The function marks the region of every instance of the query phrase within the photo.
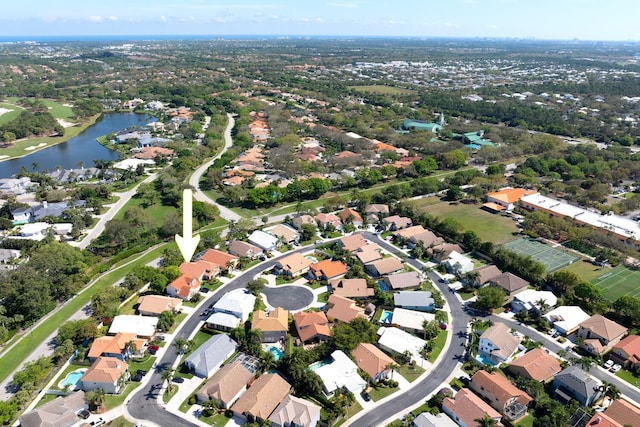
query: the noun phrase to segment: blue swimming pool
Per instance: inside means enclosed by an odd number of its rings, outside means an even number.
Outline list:
[[[81,378],[87,370],[86,368],[81,368],[68,373],[64,379],[58,383],[58,387],[62,389],[68,386],[69,388],[74,389]]]
[[[393,312],[392,312],[388,310],[383,310],[380,319],[380,323],[385,324],[391,324],[392,320]]]
[[[382,291],[389,291],[390,289],[386,282],[383,280],[379,280],[378,282],[379,286]]]
[[[494,366],[496,365],[489,357],[484,354],[480,354],[480,353],[476,355],[475,359],[479,362],[484,365]]]
[[[315,371],[321,367],[326,365],[331,364],[332,360],[333,359],[329,358],[314,363],[309,366],[309,368],[313,371]]]
[[[276,347],[272,346],[268,348],[268,351],[273,354],[275,360],[278,361],[284,354],[284,352],[283,352],[279,349]]]

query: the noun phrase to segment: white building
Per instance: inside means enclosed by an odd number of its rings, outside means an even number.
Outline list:
[[[564,335],[568,335],[577,330],[580,324],[591,317],[590,315],[585,312],[578,306],[561,306],[547,313],[543,317],[545,318],[554,325],[554,328]]]
[[[448,271],[455,274],[463,274],[473,270],[474,268],[474,264],[472,259],[453,250],[444,264]]]
[[[539,291],[531,289],[527,289],[515,295],[511,303],[512,309],[514,313],[524,310],[529,311],[533,310],[540,311],[540,303],[544,302],[547,308],[552,308],[556,306],[557,302],[557,298],[551,291]]]
[[[420,360],[422,359],[420,354],[427,342],[402,330],[394,327],[382,327],[376,332],[379,336],[378,343],[382,349],[398,354],[403,354],[407,351],[409,352],[414,360]]]
[[[392,325],[396,326],[402,329],[416,333],[422,331],[424,322],[432,322],[435,318],[434,314],[400,308],[395,308],[393,312],[391,321]]]
[[[343,387],[355,394],[359,393],[366,388],[367,384],[365,380],[358,374],[358,367],[345,353],[340,350],[336,350],[331,355],[332,360],[331,363],[318,367],[314,372],[322,379],[324,386],[324,391],[326,395],[331,395],[338,389]]]
[[[225,294],[217,301],[213,307],[214,312],[204,323],[209,327],[221,330],[229,330],[234,328],[247,321],[250,314],[253,310],[256,298],[253,294],[245,292],[245,289],[236,289]]]
[[[256,230],[249,236],[248,241],[252,244],[261,248],[267,251],[271,251],[276,249],[278,245],[278,237],[272,235],[260,230]]]
[[[112,335],[119,333],[133,333],[140,337],[151,337],[155,334],[157,325],[159,318],[151,316],[127,315],[120,315],[114,317],[108,333]]]

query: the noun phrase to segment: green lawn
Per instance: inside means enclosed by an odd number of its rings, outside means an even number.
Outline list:
[[[109,423],[108,424],[109,427],[133,427],[136,425],[135,424],[125,419],[124,416],[120,416]]]
[[[516,427],[531,427],[533,426],[534,418],[533,414],[530,413],[516,423],[515,424]]]
[[[637,377],[627,370],[622,369],[615,374],[615,375],[623,380],[636,387],[640,387],[640,378]]]
[[[163,225],[165,217],[171,212],[176,212],[179,210],[175,207],[171,206],[165,206],[158,203],[148,207],[142,207],[144,200],[139,198],[132,197],[118,212],[115,216],[115,219],[122,219],[126,210],[133,207],[140,207],[146,211],[155,222],[157,227]]]
[[[434,340],[432,350],[427,360],[432,363],[436,360],[442,351],[446,342],[447,336],[447,330],[442,330]]]
[[[603,269],[600,267],[594,265],[589,261],[583,258],[583,260],[574,262],[568,266],[561,269],[573,272],[579,275],[583,280],[588,281],[592,281],[603,274],[603,272],[607,272],[607,269]]]
[[[128,371],[133,374],[138,370],[144,370],[148,372],[151,370],[157,358],[148,354],[141,358],[132,358],[127,361],[129,366]]]
[[[0,115],[0,126],[10,122],[16,118],[17,118],[20,113],[23,109],[23,108],[13,104],[4,103],[0,103],[0,109],[12,110]]]
[[[41,100],[46,105],[50,112],[55,118],[68,119],[74,118],[76,116],[73,112],[72,107],[64,106],[60,103],[56,101],[52,100]]]
[[[362,407],[356,400],[347,410],[345,417],[341,419],[336,423],[332,426],[334,427],[338,427],[346,422],[349,418],[357,413],[362,410]]]
[[[407,381],[412,382],[418,378],[426,370],[417,365],[412,367],[408,364],[400,366],[398,371]]]
[[[218,413],[220,414],[215,414],[210,417],[206,417],[202,416],[198,418],[201,421],[212,426],[223,426],[227,424],[229,420],[224,414],[225,413]]]
[[[397,391],[398,391],[398,387],[388,387],[382,386],[374,387],[376,386],[369,388],[368,392],[374,402],[376,402],[390,395]]]
[[[131,382],[126,385],[124,389],[120,394],[116,395],[106,395],[105,400],[105,406],[107,410],[109,410],[121,406],[128,395],[142,384],[139,382]]]
[[[442,219],[451,218],[460,223],[464,231],[468,230],[472,230],[476,232],[481,240],[493,242],[496,246],[515,239],[513,233],[520,231],[514,221],[507,217],[490,213],[482,209],[480,204],[473,204],[442,202],[436,197],[431,197],[418,200],[415,203],[416,207],[421,208],[420,211],[424,211],[434,216]]]
[[[612,301],[616,300],[622,296],[627,296],[640,297],[640,288],[637,286],[640,281],[640,271],[631,270],[621,265],[611,269],[605,269],[600,272],[604,273],[599,277],[591,281],[594,284],[600,288],[604,297]]]

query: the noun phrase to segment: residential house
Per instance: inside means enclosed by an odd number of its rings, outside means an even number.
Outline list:
[[[510,211],[514,209],[516,203],[523,197],[528,195],[537,194],[537,190],[529,190],[522,188],[504,188],[498,191],[487,193],[487,204],[490,204],[488,208],[495,211],[506,210]]]
[[[181,274],[190,277],[195,278],[201,282],[204,280],[210,280],[219,276],[222,270],[226,270],[226,267],[207,261],[201,259],[201,260],[194,262],[183,262],[179,267]]]
[[[244,257],[252,259],[262,256],[264,254],[263,250],[259,247],[250,243],[239,240],[234,240],[229,243],[228,248],[229,253],[235,256],[242,258]]]
[[[395,241],[401,243],[407,243],[411,238],[415,236],[426,232],[427,230],[421,225],[415,225],[407,228],[401,229],[393,232],[392,235]]]
[[[638,366],[640,366],[640,336],[636,335],[629,335],[613,346],[609,356],[613,360],[628,369],[634,369]]]
[[[5,195],[21,195],[33,190],[36,184],[32,183],[31,179],[28,177],[21,177],[19,178],[6,178],[0,179],[0,194]]]
[[[140,151],[135,154],[133,158],[142,159],[149,159],[154,160],[157,158],[172,158],[175,154],[175,150],[162,147],[148,146],[140,149]]]
[[[168,311],[175,312],[180,310],[183,303],[183,299],[157,295],[145,295],[138,298],[138,305],[137,310],[139,314],[147,316],[160,316],[161,312]]]
[[[596,412],[591,418],[591,419],[587,421],[586,426],[593,426],[597,425],[599,427],[626,427],[619,423],[605,413],[601,412]]]
[[[499,413],[470,390],[463,388],[457,392],[453,399],[448,397],[443,400],[442,407],[443,412],[453,419],[460,427],[477,427],[478,423],[476,420],[484,418],[485,415],[494,420],[499,424],[502,417]]]
[[[298,312],[293,315],[293,320],[299,337],[303,344],[327,341],[331,334],[327,317],[324,312]]]
[[[261,248],[266,251],[273,251],[278,247],[279,241],[277,237],[260,230],[256,230],[252,232],[248,239],[248,242],[256,246]]]
[[[272,311],[262,310],[257,311],[253,314],[251,327],[254,329],[259,330],[261,334],[261,342],[266,343],[274,343],[284,341],[286,337],[289,328],[288,325],[289,312],[283,308],[277,307]]]
[[[623,426],[636,426],[640,425],[640,409],[624,399],[615,399],[609,406],[604,413],[611,418]]]
[[[272,227],[268,232],[273,235],[277,237],[280,241],[288,244],[292,244],[298,242],[301,235],[294,229],[285,224],[279,224]]]
[[[373,277],[379,277],[390,274],[405,270],[403,262],[399,259],[395,257],[391,256],[365,265],[365,271]]]
[[[573,399],[577,400],[582,406],[590,406],[601,396],[600,384],[577,365],[571,365],[563,370],[554,377],[553,383],[553,387],[555,395],[559,400],[567,403]]]
[[[472,377],[469,386],[473,391],[485,399],[490,405],[504,416],[511,421],[517,421],[526,415],[529,404],[533,401],[533,398],[523,391],[514,386],[511,381],[501,374],[497,372],[490,373],[483,370],[478,370]]]
[[[406,309],[429,312],[435,309],[434,301],[431,292],[427,291],[401,291],[394,294],[394,305],[397,307],[401,307]]]
[[[576,336],[582,338],[582,342],[578,341],[580,347],[592,354],[597,356],[601,356],[608,351],[615,345],[619,343],[623,337],[627,335],[628,329],[621,325],[598,314],[580,323]]]
[[[393,311],[391,321],[391,325],[411,333],[419,334],[423,333],[423,326],[425,322],[430,322],[436,319],[435,318],[434,314],[402,308],[395,308]]]
[[[226,409],[230,407],[247,389],[247,384],[254,378],[254,374],[250,371],[240,362],[236,361],[228,364],[218,370],[200,389],[196,394],[197,401],[201,403],[207,401],[211,400],[215,401],[219,408]]]
[[[113,318],[108,333],[114,335],[121,333],[134,333],[137,337],[146,338],[150,338],[154,336],[156,331],[158,321],[157,317],[134,315],[118,315]]]
[[[253,310],[256,298],[253,294],[245,292],[245,289],[236,289],[226,293],[213,305],[213,313],[205,320],[205,325],[210,328],[224,331],[228,331],[247,321],[250,314]]]
[[[14,225],[19,225],[26,224],[31,221],[32,217],[32,208],[28,207],[29,208],[18,208],[12,211],[11,212],[13,220],[12,223]]]
[[[578,306],[560,306],[543,315],[543,317],[553,324],[554,328],[564,335],[569,335],[578,329],[580,324],[591,317]]]
[[[195,350],[185,359],[184,364],[189,370],[193,374],[201,378],[206,378],[211,376],[221,365],[225,361],[236,351],[238,344],[226,334],[218,334],[212,336]]]
[[[472,271],[474,267],[474,263],[472,259],[456,251],[452,251],[449,257],[444,263],[447,270],[451,273],[461,275],[468,272]]]
[[[402,217],[398,215],[395,215],[384,218],[382,221],[386,228],[391,231],[395,231],[412,226],[412,219],[407,217]]]
[[[373,288],[368,288],[366,279],[357,278],[355,279],[343,279],[330,280],[329,285],[332,292],[336,295],[348,298],[368,298],[374,296],[375,292]]]
[[[347,266],[341,261],[337,261],[326,259],[319,262],[311,264],[310,267],[309,276],[311,280],[323,280],[325,281],[338,279],[347,273]]]
[[[323,390],[326,396],[331,396],[338,389],[343,388],[355,394],[357,394],[366,388],[367,384],[358,373],[358,367],[342,350],[335,350],[331,355],[331,362],[315,368],[315,373],[322,379],[323,385]]]
[[[81,422],[78,416],[81,412],[87,410],[89,406],[85,396],[85,392],[81,390],[66,396],[58,397],[30,411],[23,414],[19,417],[19,425],[22,427],[74,427],[80,425]]]
[[[116,358],[125,361],[134,355],[142,355],[147,341],[141,338],[137,338],[135,333],[124,333],[120,332],[112,336],[104,336],[95,338],[87,354],[88,359],[92,362],[101,357],[107,357]]]
[[[378,223],[382,219],[388,215],[389,215],[389,209],[388,205],[382,204],[369,204],[365,209],[365,214],[369,223]]]
[[[330,213],[320,213],[316,215],[316,220],[319,227],[323,229],[332,228],[339,231],[342,227],[342,223],[339,217],[334,214]]]
[[[226,271],[231,268],[235,268],[238,261],[238,257],[225,252],[214,249],[209,249],[201,256],[201,260],[214,264],[219,266],[221,271]]]
[[[410,247],[414,247],[420,245],[425,248],[432,248],[445,243],[444,239],[435,235],[432,231],[428,230],[410,236],[408,243]]]
[[[340,245],[344,248],[344,250],[352,253],[369,245],[369,242],[360,234],[351,234],[353,235],[342,237],[339,241]]]
[[[420,277],[420,274],[414,271],[398,273],[386,276],[382,279],[388,288],[389,289],[394,291],[401,290],[405,290],[418,289],[422,286],[422,281]]]
[[[345,208],[345,209],[339,212],[338,215],[344,225],[345,224],[351,222],[354,226],[358,227],[362,227],[363,221],[362,217],[358,212],[354,210],[349,208]]]
[[[383,258],[380,252],[380,248],[377,244],[373,243],[358,249],[352,254],[364,265],[372,263],[380,260]]]
[[[441,243],[433,246],[427,249],[427,252],[434,261],[439,263],[447,259],[454,252],[462,253],[463,251],[461,247],[457,244],[451,243]]]
[[[496,286],[504,289],[508,300],[511,300],[515,294],[524,290],[529,286],[529,282],[509,272],[505,272],[489,280],[490,285]]]
[[[356,318],[366,318],[363,308],[356,305],[355,301],[335,294],[329,295],[326,314],[328,319],[332,321],[338,320],[347,323]]]
[[[18,268],[19,260],[21,256],[21,251],[14,249],[4,249],[0,248],[0,270],[13,270]]]
[[[371,343],[361,343],[352,351],[352,355],[358,367],[369,375],[372,381],[376,382],[380,380],[389,378],[392,374],[392,368],[395,364],[394,360]]]
[[[474,286],[478,286],[483,285],[490,281],[494,278],[503,274],[498,267],[494,265],[486,265],[472,271],[472,273],[477,273],[478,275],[477,279],[475,279],[475,283],[470,285]]]
[[[290,384],[281,376],[277,373],[268,373],[260,376],[251,386],[236,402],[232,408],[234,415],[247,419],[249,421],[257,421],[259,424],[268,419],[271,414],[290,392],[291,388]]]
[[[281,403],[275,409],[268,419],[271,423],[271,427],[314,427],[318,424],[320,417],[321,407],[313,402],[290,395],[287,395]]]
[[[191,300],[195,295],[199,293],[201,286],[201,282],[197,278],[188,276],[183,274],[169,284],[166,288],[166,292],[171,296],[180,298],[185,301]]]
[[[278,274],[290,277],[295,277],[303,275],[307,273],[313,263],[313,261],[303,256],[302,254],[295,252],[281,259],[275,263],[274,270],[276,274]]]
[[[444,413],[439,413],[438,415],[434,415],[428,412],[423,412],[414,419],[412,423],[412,427],[457,427],[458,425],[449,416]]]
[[[557,303],[557,298],[551,291],[539,291],[532,289],[526,289],[516,294],[511,302],[511,306],[514,313],[524,310],[528,312],[535,312],[539,313],[555,307]]]
[[[316,221],[313,216],[307,214],[303,214],[293,218],[292,223],[293,227],[298,230],[302,230],[302,226],[305,224],[313,225],[315,227],[317,226]]]
[[[380,327],[376,333],[379,335],[378,344],[383,350],[400,355],[404,354],[408,351],[413,360],[421,360],[421,353],[427,342],[400,329],[393,327]]]
[[[510,328],[503,323],[497,323],[490,327],[480,336],[479,343],[479,353],[489,358],[494,365],[506,362],[513,356],[521,342],[521,338],[517,335],[511,332]]]
[[[546,382],[552,378],[561,371],[562,367],[559,361],[544,349],[540,348],[536,348],[529,351],[511,362],[508,369],[518,377],[534,380],[540,382]]]
[[[128,364],[120,359],[111,357],[99,357],[84,374],[80,379],[80,386],[82,390],[87,391],[95,390],[101,388],[107,393],[112,394],[119,393],[128,379]]]

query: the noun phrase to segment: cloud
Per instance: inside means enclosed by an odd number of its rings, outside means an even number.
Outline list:
[[[119,19],[118,17],[114,16],[109,16],[108,19],[110,21],[118,21]]]
[[[91,15],[93,16],[89,16],[88,19],[90,22],[99,23],[103,21],[103,17],[98,15]]]

